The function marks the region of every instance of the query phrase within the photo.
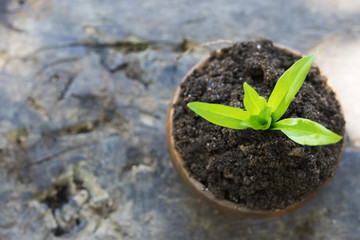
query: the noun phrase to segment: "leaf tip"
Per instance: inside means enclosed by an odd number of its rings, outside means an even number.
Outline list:
[[[312,64],[315,58],[315,55],[314,54],[310,54],[312,55],[308,55],[307,57],[304,58],[307,58]]]
[[[189,102],[187,105],[187,107],[193,111],[194,111],[194,110],[196,106],[197,102]]]
[[[340,135],[335,133],[337,139],[337,143],[338,142],[343,139],[343,136]]]
[[[244,92],[251,86],[246,82],[244,82],[243,86]]]

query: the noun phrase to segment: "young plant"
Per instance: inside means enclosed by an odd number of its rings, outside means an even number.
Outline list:
[[[291,139],[298,144],[311,146],[331,144],[340,141],[342,137],[326,128],[322,125],[309,119],[299,118],[290,118],[279,120],[286,111],[294,97],[301,87],[314,60],[314,56],[310,55],[299,60],[292,65],[278,80],[268,100],[260,96],[250,85],[245,82],[243,86],[244,90],[244,105],[247,111],[238,108],[217,104],[198,102],[191,102],[187,104],[190,109],[208,121],[218,125],[234,129],[241,129],[252,128],[256,130],[280,130]]]

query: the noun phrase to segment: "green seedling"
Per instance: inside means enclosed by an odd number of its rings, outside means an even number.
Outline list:
[[[322,125],[309,119],[299,118],[290,118],[279,120],[287,110],[291,102],[301,87],[309,71],[314,60],[314,56],[310,55],[299,60],[292,65],[278,80],[268,100],[260,96],[250,85],[245,82],[243,86],[244,90],[244,104],[246,111],[239,108],[232,107],[219,104],[215,104],[199,102],[191,102],[187,104],[190,109],[208,121],[221,126],[234,129],[241,129],[252,128],[256,130],[280,130],[291,139],[298,144],[311,146],[331,144],[340,141],[342,137],[326,128]]]

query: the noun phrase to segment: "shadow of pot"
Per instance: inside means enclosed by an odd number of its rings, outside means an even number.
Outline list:
[[[166,133],[168,146],[171,159],[177,171],[187,186],[191,189],[203,200],[215,209],[226,214],[234,216],[252,218],[265,218],[279,216],[295,210],[301,207],[313,198],[328,184],[331,179],[331,177],[321,185],[318,188],[314,193],[309,195],[304,199],[293,204],[283,209],[267,210],[260,210],[248,208],[236,203],[226,200],[217,199],[205,186],[193,177],[192,177],[190,172],[184,166],[183,160],[178,151],[176,150],[173,133],[173,126],[174,104],[179,101],[180,90],[180,86],[195,69],[200,69],[209,61],[209,56],[194,66],[184,77],[176,90],[172,99],[168,113],[167,120]],[[283,51],[289,52],[295,55],[302,56],[299,52],[279,45],[273,44],[275,46]],[[338,166],[343,155],[345,138],[344,138],[341,150],[339,154],[334,172]],[[216,54],[221,55],[221,50]],[[334,98],[338,99],[336,94]],[[329,84],[328,87],[332,88]],[[341,112],[343,116],[342,109]]]

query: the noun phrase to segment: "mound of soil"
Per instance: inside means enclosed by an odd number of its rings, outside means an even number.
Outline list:
[[[182,83],[179,101],[174,104],[173,131],[176,149],[182,157],[186,168],[190,171],[191,175],[198,180],[219,199],[226,199],[252,209],[267,210],[282,209],[303,199],[314,192],[326,181],[334,175],[343,144],[343,140],[335,144],[322,146],[303,146],[294,142],[280,131],[260,130],[256,131],[251,129],[241,130],[235,130],[218,126],[207,121],[197,115],[187,108],[186,104],[193,101],[223,104],[244,109],[243,98],[243,83],[247,82],[262,96],[267,100],[275,85],[277,80],[300,56],[274,46],[270,40],[261,39],[257,41],[237,43],[230,47],[223,49],[221,54],[213,52],[208,62],[200,70],[196,70]],[[339,104],[332,89],[327,86],[327,78],[321,75],[318,67],[313,65],[304,83],[282,118],[300,117],[310,119],[343,136],[345,121]]]

